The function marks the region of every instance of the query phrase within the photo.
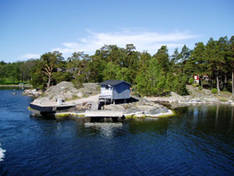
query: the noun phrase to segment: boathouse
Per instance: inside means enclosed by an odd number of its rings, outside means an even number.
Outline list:
[[[107,102],[114,103],[118,100],[122,100],[125,101],[129,99],[130,97],[130,90],[131,84],[130,84],[127,82],[120,80],[108,80],[101,83],[100,82],[101,88],[101,92],[99,97],[99,101],[103,101]]]

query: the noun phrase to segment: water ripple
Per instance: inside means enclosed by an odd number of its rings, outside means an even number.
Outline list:
[[[1,148],[1,143],[0,145],[0,162],[3,161],[5,155],[3,154],[7,151]]]
[[[54,175],[96,175],[134,175],[138,176],[145,175],[176,175],[234,175],[234,144],[233,140],[234,136],[234,119],[233,115],[234,109],[230,108],[219,108],[220,113],[217,113],[215,108],[199,107],[201,108],[191,107],[183,110],[177,117],[161,119],[154,121],[127,121],[123,123],[88,123],[84,124],[79,122],[69,120],[63,121],[45,120],[41,119],[29,118],[27,107],[30,100],[26,97],[10,95],[10,92],[2,91],[0,98],[0,142],[4,144],[0,150],[0,175],[43,175],[47,176]],[[216,118],[216,114],[221,116]]]

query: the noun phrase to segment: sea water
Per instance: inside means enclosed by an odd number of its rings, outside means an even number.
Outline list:
[[[3,161],[4,157],[5,150],[1,148],[1,143],[0,146],[0,161]]]
[[[60,121],[30,117],[30,113],[27,108],[32,99],[26,96],[22,96],[22,91],[17,90],[16,95],[12,94],[12,90],[0,90],[0,171],[0,175],[9,176],[15,175],[19,176],[46,175],[44,176],[59,175],[86,175],[90,176],[103,175],[117,175],[151,176],[160,175],[234,175],[234,107],[228,106],[193,106],[176,109],[176,117],[164,118],[156,120],[138,121],[126,121],[122,123],[83,123],[79,121],[71,120]]]

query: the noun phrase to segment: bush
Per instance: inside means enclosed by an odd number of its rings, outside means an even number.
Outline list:
[[[191,77],[188,82],[191,86],[194,82],[194,79]]]
[[[63,81],[70,81],[72,78],[72,74],[68,72],[54,72],[52,76],[53,80],[54,80],[55,84],[57,84]]]
[[[76,76],[76,78],[72,80],[72,82],[74,86],[74,87],[78,89],[83,87],[83,84],[84,80],[82,76]]]
[[[212,94],[217,94],[217,89],[215,88],[214,87],[211,91]]]
[[[199,90],[202,90],[203,89],[200,85],[199,88]]]
[[[195,83],[191,85],[194,87],[198,87],[199,85]]]

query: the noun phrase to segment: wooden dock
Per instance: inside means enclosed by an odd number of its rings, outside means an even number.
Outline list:
[[[85,117],[102,117],[106,118],[111,117],[109,118],[116,117],[123,117],[123,112],[117,111],[101,110],[94,110],[92,111],[86,111],[85,113]]]
[[[91,111],[81,112],[64,112],[58,113],[60,112],[55,113],[55,118],[57,119],[61,119],[69,117],[71,117],[74,119],[80,120],[84,122],[120,122],[124,120],[125,118],[123,112],[112,111],[102,110],[89,110]]]
[[[34,109],[32,110],[38,110],[36,111],[42,112],[53,113],[57,111],[65,111],[71,108],[75,107],[75,105],[73,104],[61,104],[63,105],[54,104],[42,105],[30,103],[30,108]]]
[[[88,110],[84,112],[76,112],[75,109],[75,105],[73,104],[60,104],[62,105],[54,104],[40,105],[31,103],[30,106],[30,111],[31,111],[33,116],[49,116],[59,118],[67,117],[71,116],[74,117],[100,120],[105,119],[107,120],[112,119],[112,120],[119,119],[123,119],[124,117],[124,113],[121,111],[101,110],[96,110],[96,108],[90,108],[93,110]]]

